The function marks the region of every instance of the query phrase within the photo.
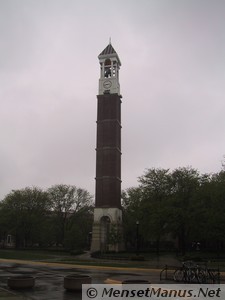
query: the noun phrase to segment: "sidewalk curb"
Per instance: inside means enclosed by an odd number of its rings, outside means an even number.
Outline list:
[[[11,263],[22,264],[35,265],[52,267],[56,267],[73,268],[91,269],[102,270],[127,270],[134,271],[149,272],[153,271],[154,272],[159,272],[162,270],[160,269],[142,268],[134,267],[136,268],[128,267],[119,267],[105,266],[101,266],[85,265],[60,263],[52,262],[32,261],[25,260],[7,259],[0,259],[0,263]]]

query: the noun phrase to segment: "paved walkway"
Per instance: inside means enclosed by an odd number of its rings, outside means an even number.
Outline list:
[[[93,283],[112,283],[121,282],[127,279],[140,279],[147,280],[151,282],[159,282],[160,269],[133,268],[117,267],[95,266],[72,264],[55,263],[14,260],[0,259],[0,299],[13,299],[22,300],[26,299],[43,300],[70,300],[74,299],[74,294],[66,293],[63,287],[63,280],[66,275],[71,274],[82,274],[91,275]],[[15,292],[8,289],[7,282],[7,278],[16,275],[27,275],[35,277],[35,286],[32,290],[16,291]]]
[[[8,300],[12,299],[23,300],[74,300],[74,294],[69,293],[64,290],[63,283],[64,277],[69,274],[84,274],[92,277],[92,283],[118,283],[128,279],[148,280],[151,284],[166,283],[175,283],[172,281],[160,281],[160,275],[161,269],[154,268],[154,266],[159,266],[159,262],[152,263],[152,267],[146,268],[136,268],[116,267],[96,266],[73,264],[57,263],[14,260],[0,259],[0,299],[4,299]],[[7,278],[16,275],[27,275],[35,277],[35,286],[32,290],[16,291],[9,291],[7,284]],[[176,261],[165,259],[164,264],[176,265]],[[172,270],[170,274],[174,274]],[[221,275],[224,279],[224,274]],[[160,264],[163,263],[161,260]]]
[[[12,300],[10,299],[15,300],[26,300],[26,298],[22,297],[15,293],[13,293],[7,290],[0,288],[0,299],[4,300],[2,299]]]

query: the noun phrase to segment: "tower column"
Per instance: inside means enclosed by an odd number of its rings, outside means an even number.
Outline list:
[[[97,143],[96,150],[96,179],[95,198],[94,221],[93,225],[91,251],[102,251],[113,250],[117,251],[122,249],[122,221],[121,198],[121,102],[120,87],[117,73],[121,64],[118,56],[110,43],[102,52],[99,56],[101,70],[99,82],[99,94],[97,98],[98,103],[97,108]]]

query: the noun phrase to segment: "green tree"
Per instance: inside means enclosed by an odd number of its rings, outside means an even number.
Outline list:
[[[205,198],[204,206],[205,210],[205,228],[204,237],[207,242],[211,248],[213,244],[214,249],[219,253],[223,247],[225,240],[225,230],[224,232],[225,224],[225,170],[211,176],[211,180],[208,186],[204,185],[204,190],[208,189],[206,193],[208,198]]]
[[[5,211],[4,208],[3,202],[0,202],[0,247],[4,248],[5,247],[5,243],[7,235],[11,233],[10,232],[8,228],[9,225],[7,216]]]
[[[129,188],[122,194],[124,215],[123,219],[127,244],[131,244],[135,245],[135,223],[138,219],[140,226],[139,230],[142,240],[156,242],[157,251],[159,251],[160,241],[173,237],[177,242],[178,249],[182,254],[191,249],[192,242],[200,242],[202,251],[204,246],[219,253],[224,249],[225,243],[225,233],[224,229],[225,225],[225,171],[224,166],[221,172],[213,174],[204,174],[200,175],[198,170],[191,167],[178,168],[172,171],[165,169],[147,169],[145,173],[139,179],[139,186],[135,188]]]
[[[154,240],[156,243],[156,250],[158,254],[159,252],[161,239],[166,237],[168,233],[168,218],[169,214],[168,205],[168,200],[171,193],[171,183],[169,169],[157,169],[153,168],[147,170],[143,176],[139,177],[140,186],[142,193],[142,216],[140,224],[140,228],[144,236],[149,240]]]
[[[81,250],[86,249],[90,247],[89,241],[90,237],[89,235],[92,229],[93,219],[93,207],[91,206],[85,206],[75,213],[69,218],[69,223],[66,230],[65,235],[64,243],[67,250]]]
[[[5,230],[11,234],[15,236],[16,247],[24,247],[33,245],[41,242],[41,234],[44,229],[45,218],[50,208],[50,203],[46,192],[43,192],[40,188],[34,187],[30,188],[29,187],[19,190],[14,190],[5,197],[1,204],[1,213],[4,217]]]
[[[48,195],[51,202],[52,216],[54,221],[55,227],[55,240],[58,245],[65,245],[65,236],[67,232],[72,230],[73,223],[71,217],[86,207],[90,207],[92,203],[92,197],[86,190],[69,185],[61,184],[59,185],[55,185],[47,190]],[[68,240],[68,233],[67,238]]]
[[[169,213],[168,206],[168,198],[171,192],[170,184],[171,184],[169,169],[157,169],[153,168],[146,170],[145,174],[139,177],[139,187],[128,189],[123,195],[124,218],[126,225],[126,236],[128,236],[131,243],[131,238],[132,236],[133,245],[136,238],[136,221],[139,221],[140,233],[139,239],[147,241],[155,241],[157,252],[159,252],[160,239],[167,234],[168,214]]]
[[[134,248],[135,246],[136,235],[135,230],[135,224],[137,220],[141,220],[142,195],[142,190],[138,187],[132,187],[134,188],[129,188],[125,191],[122,192],[122,197],[123,219],[123,232],[125,244],[127,248]]]
[[[200,176],[198,171],[190,167],[185,168],[179,168],[174,170],[171,175],[171,182],[172,190],[171,197],[172,201],[171,212],[171,226],[170,228],[175,235],[178,239],[178,243],[179,249],[184,256],[188,243],[190,243],[190,236],[191,228],[196,227],[196,223],[194,222],[196,216],[197,208],[196,203],[197,195],[200,185]]]

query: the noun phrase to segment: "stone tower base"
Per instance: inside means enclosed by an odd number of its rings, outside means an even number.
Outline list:
[[[99,251],[103,252],[110,251],[116,251],[116,252],[124,250],[123,236],[122,227],[122,210],[118,208],[94,208],[94,219],[92,231],[92,235],[91,252]]]

